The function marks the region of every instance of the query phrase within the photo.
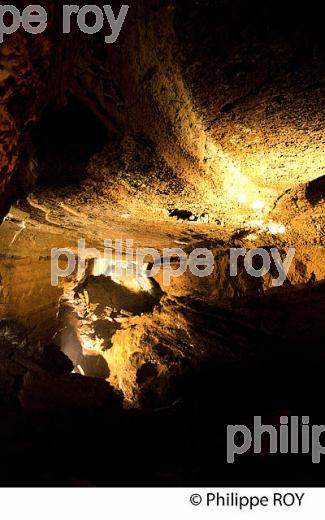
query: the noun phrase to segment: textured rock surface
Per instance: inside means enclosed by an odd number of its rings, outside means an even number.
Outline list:
[[[1,97],[3,162],[1,173],[3,192],[16,170],[11,190],[7,191],[7,203],[17,186],[28,190],[36,179],[35,154],[29,134],[46,106],[59,107],[65,103],[68,90],[85,103],[116,136],[138,136],[130,158],[132,167],[138,155],[142,172],[151,173],[156,195],[153,201],[154,216],[162,219],[166,205],[184,204],[179,209],[211,214],[210,220],[235,221],[257,217],[252,205],[260,199],[267,208],[286,189],[324,175],[323,146],[324,80],[323,49],[315,19],[322,14],[316,10],[308,21],[301,9],[280,8],[277,2],[268,2],[262,6],[253,1],[249,7],[242,1],[220,3],[211,1],[189,7],[180,0],[174,4],[157,0],[133,2],[117,46],[106,46],[100,38],[88,38],[78,32],[64,38],[54,38],[53,34],[59,27],[59,6],[49,6],[50,30],[34,39],[19,33],[10,36],[1,47],[3,92]],[[92,165],[90,177],[97,186],[98,198],[105,196],[104,211],[108,211],[116,198],[120,201],[122,212],[135,209],[123,203],[123,190],[134,187],[128,176],[128,148],[123,147],[119,157],[119,187],[117,192],[113,182],[117,172],[104,164],[111,164],[111,155],[103,153]],[[60,194],[72,211],[78,202],[72,201],[73,191]],[[137,204],[142,212],[148,203],[145,194],[137,193]],[[85,199],[90,186],[86,182],[81,191]],[[299,36],[301,27],[305,28],[303,41]],[[266,31],[260,31],[266,19],[268,23]],[[56,170],[49,174],[54,180]],[[164,182],[163,175],[172,182]]]
[[[60,297],[66,297],[82,281],[75,275],[53,288],[50,284],[50,248],[76,248],[78,238],[86,238],[88,246],[102,247],[104,239],[133,239],[135,247],[182,247],[189,253],[195,246],[211,248],[216,258],[214,274],[203,280],[186,273],[166,287],[158,274],[156,281],[166,295],[151,308],[121,318],[122,306],[115,310],[111,295],[93,294],[83,309],[87,316],[71,318],[71,328],[94,342],[104,342],[105,374],[117,388],[122,388],[129,402],[146,401],[152,380],[158,378],[156,399],[162,398],[175,374],[182,375],[187,363],[194,364],[212,354],[217,336],[210,321],[211,339],[202,347],[202,331],[206,325],[192,305],[217,307],[211,313],[219,327],[219,308],[247,297],[262,301],[271,289],[271,276],[253,281],[242,269],[236,279],[229,277],[229,247],[277,247],[283,252],[295,246],[296,254],[283,294],[284,300],[294,285],[311,287],[324,279],[324,118],[325,82],[324,49],[319,22],[322,13],[315,8],[310,20],[297,5],[294,10],[277,2],[211,1],[194,3],[159,0],[132,0],[127,20],[116,46],[106,46],[101,37],[90,38],[77,31],[64,38],[57,38],[59,6],[48,2],[50,29],[33,39],[20,32],[8,37],[0,49],[0,212],[3,217],[17,198],[0,229],[0,317],[15,318],[26,327],[29,340],[49,341],[59,325],[56,319]],[[216,355],[239,356],[228,346],[235,341],[230,330],[216,350]],[[103,325],[108,308],[121,323],[111,328]],[[86,357],[79,342],[79,352],[73,360],[76,366]],[[170,344],[171,356],[155,347]],[[99,313],[96,298],[103,300],[104,313]]]
[[[51,21],[51,27],[52,31],[32,37],[23,31],[19,31],[7,37],[0,47],[0,137],[1,141],[0,156],[0,216],[3,217],[5,212],[8,211],[12,199],[16,198],[34,185],[36,179],[33,161],[33,152],[30,140],[30,131],[36,123],[39,116],[51,97],[57,94],[57,79],[60,75],[59,59],[57,59],[59,46],[53,35],[53,29],[56,25],[56,17],[53,2],[49,2],[47,7]],[[26,5],[26,1],[21,0],[16,3],[17,7],[22,8]]]

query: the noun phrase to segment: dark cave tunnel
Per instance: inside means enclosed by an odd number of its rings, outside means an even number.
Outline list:
[[[108,140],[108,132],[105,126],[93,112],[77,98],[68,93],[66,104],[62,107],[56,109],[49,106],[45,110],[31,137],[36,159],[38,175],[37,183],[41,186],[67,186],[78,183],[87,178],[86,166],[89,160],[93,155],[101,150]]]

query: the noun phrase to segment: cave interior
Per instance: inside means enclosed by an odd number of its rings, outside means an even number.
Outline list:
[[[325,283],[324,249],[325,145],[325,70],[324,7],[312,0],[308,7],[292,2],[244,0],[130,0],[130,10],[118,42],[107,46],[101,33],[90,37],[75,29],[68,35],[58,37],[55,1],[47,1],[52,21],[45,33],[33,37],[17,30],[0,45],[0,384],[0,484],[51,486],[174,486],[325,485],[322,463],[315,467],[308,456],[244,454],[235,464],[226,464],[226,427],[230,424],[251,425],[254,415],[277,427],[281,416],[309,416],[314,424],[325,424],[323,396]],[[51,285],[52,249],[70,249],[76,256],[80,238],[91,248],[103,251],[105,240],[123,244],[132,239],[133,248],[182,249],[188,254],[196,248],[208,248],[214,256],[214,272],[203,279],[187,271],[167,282],[160,272],[151,278],[141,269],[130,275],[125,266],[117,276],[90,253],[82,276],[77,268]],[[233,248],[276,248],[284,258],[290,247],[296,252],[283,286],[273,286],[275,263],[263,277],[250,277],[240,261],[236,278],[230,275],[229,251]],[[171,268],[177,270],[180,258],[174,257]]]

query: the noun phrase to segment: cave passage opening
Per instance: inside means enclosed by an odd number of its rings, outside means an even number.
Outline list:
[[[86,178],[87,174],[86,170],[89,159],[103,148],[108,138],[108,132],[103,122],[85,105],[76,97],[68,93],[66,106],[54,109],[52,105],[48,106],[32,134],[32,139],[37,165],[39,186],[67,186],[77,184]]]
[[[157,281],[146,276],[145,272],[131,275],[127,272],[126,268],[121,270],[118,276],[107,275],[107,267],[96,264],[95,259],[88,259],[87,274],[64,294],[59,303],[58,319],[59,323],[58,331],[55,337],[55,342],[73,363],[75,372],[92,377],[108,379],[110,374],[109,365],[104,353],[114,347],[114,334],[136,316],[152,312],[164,294]]]

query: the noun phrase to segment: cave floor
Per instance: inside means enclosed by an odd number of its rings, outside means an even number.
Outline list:
[[[261,415],[267,423],[277,425],[280,415],[309,415],[313,424],[323,420],[323,410],[324,332],[322,324],[325,296],[324,283],[304,288],[258,298],[247,298],[230,306],[203,306],[198,302],[182,302],[201,336],[203,346],[219,346],[216,352],[210,350],[208,359],[203,359],[193,368],[189,367],[173,388],[173,396],[162,406],[124,410],[120,398],[113,395],[105,381],[73,374],[53,373],[53,368],[59,366],[57,361],[48,368],[41,360],[2,349],[2,366],[15,375],[12,399],[0,408],[2,421],[0,458],[2,470],[1,481],[3,485],[34,486],[134,486],[138,485],[165,486],[230,485],[234,486],[324,485],[324,474],[311,463],[310,457],[289,455],[285,460],[279,456],[265,454],[262,458],[247,454],[234,465],[225,464],[225,431],[228,424],[250,424],[254,415]],[[13,399],[15,391],[20,400]],[[17,376],[17,365],[22,375]]]

